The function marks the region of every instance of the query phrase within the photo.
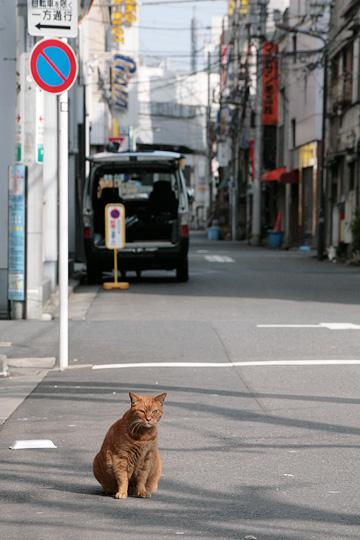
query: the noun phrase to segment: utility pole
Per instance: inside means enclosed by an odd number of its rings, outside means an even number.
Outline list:
[[[17,9],[16,2],[10,1],[1,3],[2,24],[0,26],[0,66],[1,88],[0,113],[1,117],[0,134],[0,206],[0,228],[2,232],[0,246],[0,315],[6,317],[8,313],[8,232],[8,176],[9,166],[15,162],[15,127],[16,105],[16,15]]]
[[[213,190],[212,179],[212,157],[211,124],[211,54],[212,53],[208,52],[207,65],[207,144],[208,166],[208,175],[209,197],[209,210],[210,216],[212,209]]]
[[[263,73],[263,44],[265,40],[267,13],[267,8],[268,0],[258,0],[257,4],[259,11],[258,17],[259,21],[257,32],[258,39],[257,60],[257,77],[256,100],[256,109],[255,151],[254,176],[252,195],[252,230],[251,241],[252,245],[256,246],[260,245],[261,235],[261,179],[263,164]]]
[[[197,70],[197,27],[196,12],[196,8],[194,8],[193,16],[191,20],[191,70],[194,74]]]
[[[235,16],[234,27],[234,76],[235,86],[234,90],[235,102],[235,120],[233,128],[234,132],[233,141],[233,171],[231,185],[231,239],[234,241],[238,240],[239,207],[239,152],[240,112],[240,104],[238,103],[239,95],[240,56],[240,40],[239,1],[237,0],[235,7],[234,18]]]

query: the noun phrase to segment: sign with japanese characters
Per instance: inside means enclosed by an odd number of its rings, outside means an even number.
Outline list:
[[[66,38],[75,38],[78,34],[78,0],[28,0],[28,33],[33,36]]]
[[[278,124],[278,99],[279,85],[278,76],[279,78],[278,69],[278,45],[271,42],[266,42],[263,47],[263,124],[266,126],[273,126]]]
[[[137,0],[111,0],[111,16],[112,34],[113,44],[123,44],[125,41],[125,29],[130,27],[136,22],[137,18]]]
[[[125,207],[121,204],[107,204],[105,208],[105,244],[108,249],[121,249],[125,247]]]
[[[8,286],[8,299],[14,301],[25,301],[25,262],[26,240],[26,167],[20,163],[9,168],[9,221],[9,263]]]

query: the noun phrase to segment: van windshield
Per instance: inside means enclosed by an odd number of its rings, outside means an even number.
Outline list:
[[[176,177],[174,173],[167,171],[161,171],[137,170],[135,171],[110,173],[101,171],[95,184],[96,188],[96,198],[101,199],[103,195],[104,189],[112,188],[119,197],[124,201],[134,199],[138,199],[147,200],[154,189],[155,184],[160,183],[167,183],[171,189],[177,195],[178,187]]]

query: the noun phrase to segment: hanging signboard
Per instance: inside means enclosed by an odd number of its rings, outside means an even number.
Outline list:
[[[116,249],[123,249],[125,246],[125,207],[121,204],[107,204],[105,208],[105,244],[107,249],[115,250]]]
[[[44,96],[44,92],[37,87],[36,90],[36,100],[35,104],[36,108],[35,138],[35,162],[39,164],[43,164],[44,158],[44,135],[45,127]]]
[[[18,164],[9,167],[9,257],[8,290],[8,299],[12,301],[25,301],[25,260],[26,238],[26,166]]]
[[[31,36],[46,37],[73,38],[78,36],[78,0],[28,0],[28,31]]]
[[[137,21],[137,0],[111,0],[111,14],[112,36],[114,44],[123,44],[125,41],[125,28],[128,28]]]
[[[266,42],[263,48],[263,124],[267,126],[277,125],[278,121],[278,93],[279,89],[278,74],[278,60],[277,56],[278,52],[278,47],[276,43]]]

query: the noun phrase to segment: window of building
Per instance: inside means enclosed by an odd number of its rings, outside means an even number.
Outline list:
[[[343,65],[343,95],[344,101],[351,103],[352,101],[353,79],[353,43],[351,43],[342,50],[343,61],[342,63]]]

